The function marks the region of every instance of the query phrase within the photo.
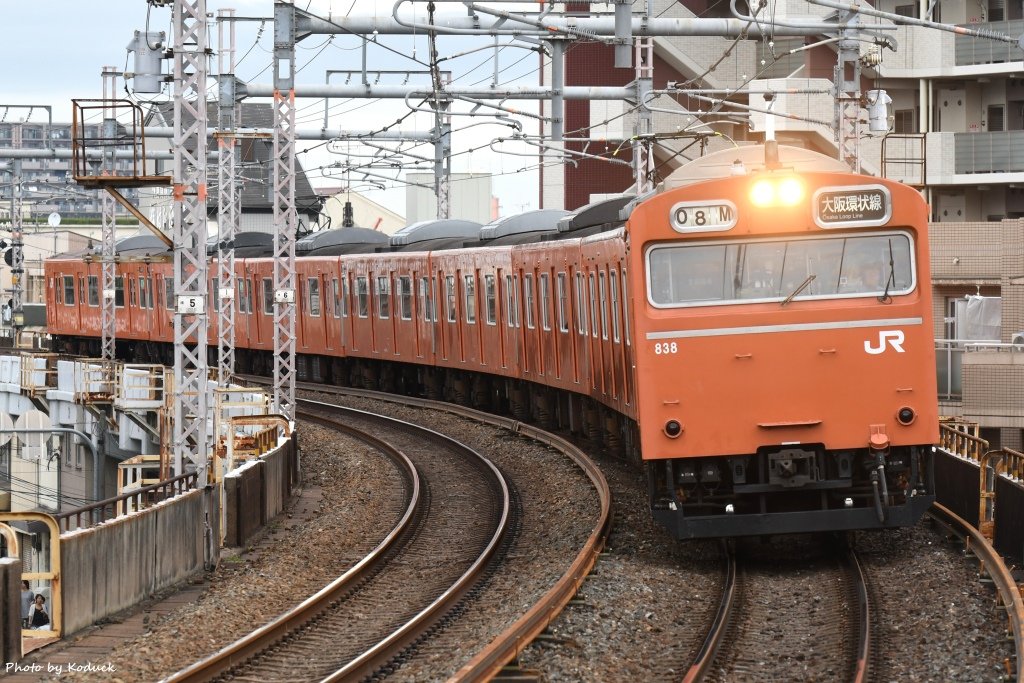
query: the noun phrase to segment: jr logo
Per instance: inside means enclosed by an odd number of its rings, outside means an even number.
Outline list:
[[[867,354],[877,355],[884,353],[886,349],[887,342],[897,353],[903,353],[902,344],[905,338],[904,333],[899,330],[884,330],[879,332],[878,345],[873,347],[869,341],[864,341],[864,348]]]

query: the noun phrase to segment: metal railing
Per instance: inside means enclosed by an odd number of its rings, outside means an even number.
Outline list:
[[[1013,173],[1024,172],[1024,130],[1001,131],[966,133],[954,133],[954,172],[958,174],[981,173]]]
[[[118,517],[122,509],[141,510],[150,505],[196,488],[197,472],[187,472],[159,483],[141,488],[85,506],[53,515],[59,526],[61,532],[90,527]]]

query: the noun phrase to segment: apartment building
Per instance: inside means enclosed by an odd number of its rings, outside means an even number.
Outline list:
[[[1024,345],[1011,342],[1024,340],[1024,195],[1024,54],[1016,43],[981,39],[925,27],[899,26],[883,18],[863,17],[865,27],[887,37],[896,50],[876,44],[866,32],[860,48],[861,92],[883,88],[891,99],[888,132],[869,132],[864,109],[858,142],[858,159],[862,172],[895,178],[919,188],[932,207],[932,259],[940,405],[943,413],[977,421],[992,445],[1021,449],[1024,442]],[[765,90],[776,91],[771,108],[799,118],[773,118],[774,136],[783,144],[801,146],[837,157],[832,89],[837,55],[836,43],[824,36],[743,40],[710,37],[654,38],[653,90],[674,82],[708,90],[746,89],[759,93],[718,96],[757,109],[766,109]],[[690,159],[726,145],[763,141],[769,124],[765,113],[695,118],[683,110],[710,110],[711,101],[673,95],[652,100],[654,132],[664,137],[654,149],[656,182]],[[1024,0],[875,0],[868,4],[882,11],[1016,37],[1024,34]],[[568,142],[567,148],[628,160],[636,115],[627,104],[581,101],[565,103],[565,138],[590,136],[591,142]],[[542,207],[573,209],[602,194],[627,191],[633,184],[633,171],[625,164],[583,159],[572,165],[543,169]],[[625,85],[635,79],[635,69],[614,69],[612,46],[579,42],[566,51],[566,85]],[[732,18],[730,2],[711,0],[653,0],[653,17]],[[777,21],[822,19],[834,11],[803,0],[776,0],[763,7],[758,17]],[[981,328],[966,325],[968,306],[986,302],[991,324]],[[599,5],[568,3],[568,10],[599,11]],[[645,3],[634,2],[634,12],[642,12]],[[738,2],[741,11],[757,3]]]

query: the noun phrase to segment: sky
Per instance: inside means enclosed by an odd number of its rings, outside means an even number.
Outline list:
[[[0,75],[0,119],[19,120],[30,114],[29,110],[3,107],[11,104],[52,106],[54,122],[71,121],[71,99],[102,97],[101,68],[107,65],[130,71],[133,63],[126,49],[136,30],[170,31],[170,8],[152,8],[143,0],[0,0],[0,63],[7,65]],[[490,149],[493,139],[511,134],[512,129],[488,117],[453,117],[453,172],[490,172],[503,215],[538,207],[536,149],[513,141],[498,146],[516,154],[499,154]],[[315,187],[349,185],[404,214],[404,191],[400,182],[385,181],[388,191],[372,190],[357,177],[345,177],[331,164],[360,163],[373,151],[347,143],[313,147],[313,143],[299,143],[300,157]],[[324,83],[327,70],[358,70],[362,62],[362,39],[352,35],[318,36],[309,37],[297,44],[297,85]],[[433,127],[432,115],[411,113],[404,101],[330,100],[328,127],[371,130],[403,118],[401,130],[424,132]],[[271,84],[273,22],[238,22],[236,75],[246,82]],[[429,60],[426,37],[382,36],[367,52],[371,70],[422,70],[426,67],[408,58],[414,53],[421,63]],[[501,84],[537,85],[540,60],[535,52],[507,46],[497,53]],[[297,0],[297,6],[323,16],[390,15],[394,0]],[[451,69],[455,84],[488,86],[494,71],[494,49],[445,60],[443,68]],[[243,17],[272,17],[273,0],[207,0],[208,14],[230,7]],[[297,128],[320,129],[324,121],[324,99],[297,100]],[[439,40],[439,54],[452,55],[490,43],[486,38],[449,37]],[[380,84],[401,85],[405,79],[402,75],[380,75]],[[523,117],[524,131],[536,134],[539,126],[535,118]],[[210,23],[210,48],[218,48],[218,28]],[[421,156],[433,157],[431,145],[409,150]],[[537,103],[518,101],[516,108],[537,112]],[[408,83],[429,83],[428,75],[410,75]],[[46,121],[43,109],[31,110],[31,120]],[[344,77],[332,76],[331,83],[343,83]],[[216,97],[212,79],[209,97]],[[395,171],[376,171],[393,177]]]

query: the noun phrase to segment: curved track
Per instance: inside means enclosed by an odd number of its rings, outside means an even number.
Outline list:
[[[418,638],[464,596],[491,560],[509,523],[509,489],[499,472],[482,456],[432,430],[364,412],[304,400],[302,419],[313,420],[348,432],[416,463],[418,482],[413,474],[409,509],[383,544],[346,574],[273,622],[168,679],[172,681],[211,680],[225,675],[234,680],[271,681],[358,680],[376,671]],[[338,423],[337,415],[344,415],[345,424]]]
[[[844,680],[862,683],[869,676],[871,656],[871,613],[865,577],[853,549],[815,560],[802,560],[799,572],[779,561],[737,560],[731,546],[725,550],[725,577],[719,609],[703,644],[683,680],[689,683],[707,681],[808,679],[813,680]]]

